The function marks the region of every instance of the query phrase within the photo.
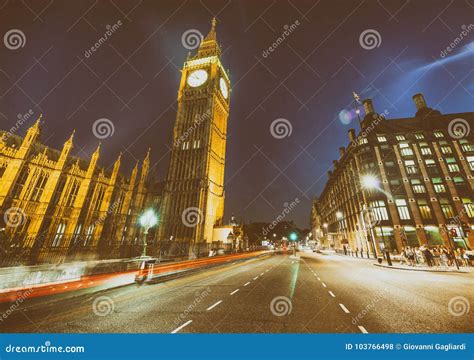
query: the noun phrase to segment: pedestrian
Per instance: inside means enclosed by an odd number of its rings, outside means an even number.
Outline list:
[[[406,251],[408,262],[410,266],[414,266],[414,263],[415,255],[412,249],[408,246],[407,247]]]
[[[448,250],[444,247],[441,248],[440,260],[441,264],[445,267],[448,267],[449,263]]]
[[[426,264],[429,266],[427,267],[432,267],[433,265],[433,258],[434,258],[433,254],[428,247],[425,247],[423,252],[424,258],[425,256]]]

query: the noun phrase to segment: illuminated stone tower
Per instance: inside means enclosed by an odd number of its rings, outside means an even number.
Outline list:
[[[213,18],[211,30],[201,43],[196,55],[188,58],[183,67],[178,94],[178,109],[173,134],[173,145],[160,214],[161,218],[158,234],[158,239],[163,247],[173,254],[191,255],[207,251],[212,240],[213,228],[222,221],[224,206],[224,176],[227,130],[227,120],[229,112],[230,84],[228,75],[220,60],[221,50],[216,38],[216,22]]]

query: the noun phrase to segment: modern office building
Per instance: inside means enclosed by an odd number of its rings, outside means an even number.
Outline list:
[[[319,220],[319,229],[326,243],[338,250],[345,250],[372,255],[380,254],[384,249],[399,253],[404,246],[418,246],[422,244],[473,247],[474,240],[474,112],[443,114],[428,107],[422,94],[416,94],[413,98],[416,108],[415,116],[408,118],[388,119],[377,113],[370,99],[363,101],[365,115],[361,122],[361,130],[357,135],[354,129],[349,130],[349,145],[340,148],[340,158],[334,161],[334,167],[328,174],[328,180],[312,211],[317,213]]]

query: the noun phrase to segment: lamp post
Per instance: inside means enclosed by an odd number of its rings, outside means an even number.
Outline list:
[[[292,232],[289,236],[290,242],[291,240],[294,244],[293,245],[293,255],[296,256],[296,242],[298,239],[298,234],[297,236],[296,232]]]
[[[147,238],[148,232],[150,228],[157,224],[158,220],[157,216],[156,215],[153,210],[154,209],[148,209],[140,216],[139,220],[140,224],[144,229],[143,249],[141,257],[146,257],[147,242]]]
[[[370,190],[379,189],[379,182],[378,178],[374,175],[370,174],[366,174],[361,176],[361,181],[363,201],[364,208],[366,211],[370,211],[369,207],[368,207],[365,193],[363,189]],[[377,246],[371,222],[369,224],[369,233],[371,238],[371,242],[374,248],[374,252],[375,258],[379,258],[380,252],[378,246]],[[383,235],[383,228],[382,233]],[[364,223],[365,225],[365,220]]]

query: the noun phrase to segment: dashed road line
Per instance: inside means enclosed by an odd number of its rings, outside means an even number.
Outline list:
[[[358,327],[361,332],[365,334],[368,334],[368,332],[364,327],[359,325]]]
[[[253,280],[257,280],[258,278],[258,276],[257,276],[253,278]]]
[[[177,328],[171,332],[171,334],[175,334],[176,333],[191,323],[192,323],[193,320],[188,320],[188,321]]]
[[[263,271],[260,275],[260,276],[264,275],[264,273]]]
[[[222,300],[217,301],[215,304],[214,304],[207,308],[206,310],[209,311],[216,307],[217,306],[224,301]]]
[[[323,287],[325,287],[326,289],[327,286],[324,282],[322,283]]]
[[[243,285],[244,286],[246,286],[250,284],[250,282],[248,282]]]
[[[350,311],[343,305],[345,304],[339,303],[339,305],[345,313],[350,313]]]
[[[318,277],[316,278],[320,281],[322,280]]]
[[[230,293],[230,295],[232,295],[239,291],[239,288]]]
[[[332,291],[328,291],[329,293],[332,297],[336,297],[334,293]]]

